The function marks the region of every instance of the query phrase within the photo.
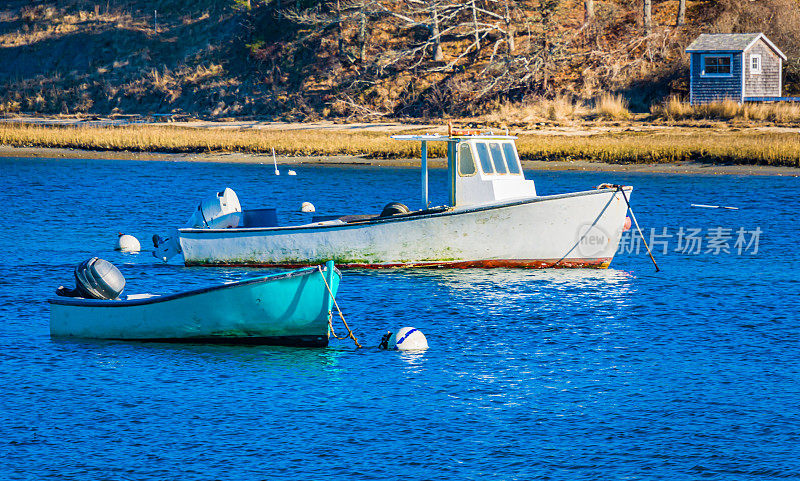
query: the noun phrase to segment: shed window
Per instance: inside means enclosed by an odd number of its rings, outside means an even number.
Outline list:
[[[461,143],[459,146],[459,174],[462,176],[470,176],[476,174],[476,169],[472,153],[470,147],[469,143]]]
[[[757,54],[752,54],[750,57],[750,74],[762,74],[762,68],[761,55]]]
[[[498,173],[503,174],[508,173],[504,161],[502,151],[499,143],[494,142],[489,144],[491,154],[493,162],[494,162],[495,170]]]
[[[720,56],[715,56],[707,55],[703,57],[703,75],[731,75],[732,71],[732,57],[728,55]]]
[[[502,144],[502,145],[505,156],[506,162],[508,166],[509,173],[514,174],[520,174],[521,172],[517,154],[514,143],[510,142],[506,142]]]
[[[484,143],[480,142],[475,144],[476,150],[478,155],[482,171],[486,174],[490,174],[494,173],[491,161],[488,146]]]

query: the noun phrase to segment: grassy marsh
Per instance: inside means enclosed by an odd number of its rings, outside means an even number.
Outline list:
[[[66,148],[106,151],[195,153],[219,152],[268,153],[273,147],[278,154],[294,156],[358,155],[373,158],[414,158],[419,156],[419,143],[393,141],[387,132],[359,131],[244,129],[197,128],[170,126],[136,125],[117,127],[59,127],[12,123],[0,123],[0,145],[21,147]],[[587,135],[519,134],[518,149],[523,160],[586,160],[610,163],[668,163],[684,161],[699,161],[713,163],[800,167],[800,135],[795,132],[749,130],[711,131],[704,129],[675,132],[627,132]],[[444,157],[444,145],[438,142],[431,144],[431,157]]]
[[[720,164],[740,164],[800,167],[800,136],[796,133],[749,131],[704,132],[700,131],[691,133],[647,133],[637,132],[583,136],[521,136],[518,144],[521,158],[543,160],[588,160],[609,163],[670,163],[688,161],[697,161]]]
[[[700,119],[705,120],[720,120],[727,121],[736,119],[745,121],[768,122],[778,124],[787,124],[800,122],[800,103],[794,102],[769,102],[739,103],[730,99],[695,105],[683,101],[677,97],[672,96],[660,104],[651,105],[651,114],[657,117],[672,120]]]

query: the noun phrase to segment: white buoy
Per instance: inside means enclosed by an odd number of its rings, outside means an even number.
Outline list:
[[[421,350],[428,349],[428,344],[426,338],[422,332],[415,328],[411,327],[403,327],[390,337],[388,341],[388,349],[395,349],[404,351],[411,350]]]
[[[309,202],[303,202],[301,205],[300,211],[306,213],[311,213],[315,212],[315,208],[313,204]]]
[[[114,249],[124,252],[139,252],[141,247],[139,241],[134,236],[121,233],[119,233],[117,245]]]
[[[295,176],[298,174],[293,170],[288,170],[287,175],[291,176]]]
[[[276,175],[280,175],[280,173],[278,169],[276,159],[274,147],[272,148],[272,152],[274,167],[274,174]]]

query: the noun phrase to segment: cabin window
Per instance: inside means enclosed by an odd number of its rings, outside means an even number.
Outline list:
[[[478,155],[481,166],[481,170],[486,174],[490,174],[494,173],[491,161],[488,146],[484,143],[475,143],[476,150]]]
[[[702,75],[707,76],[730,76],[732,73],[732,56],[728,55],[705,55],[703,58],[703,62]]]
[[[761,55],[757,54],[750,55],[750,74],[762,74],[762,68]]]
[[[458,164],[459,168],[459,174],[462,176],[470,176],[476,174],[476,169],[469,143],[461,143],[459,146],[459,160]]]
[[[503,149],[509,173],[514,174],[520,174],[521,172],[517,154],[514,144],[511,142],[507,142],[502,144]]]
[[[502,150],[499,143],[493,143],[495,142],[489,144],[492,159],[494,164],[495,170],[498,173],[503,174],[508,173],[503,159]]]

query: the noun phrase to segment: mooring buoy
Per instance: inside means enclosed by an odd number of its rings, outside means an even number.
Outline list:
[[[412,350],[421,350],[428,349],[428,345],[427,340],[423,333],[414,327],[403,327],[393,334],[391,336],[386,344],[386,349],[393,349],[405,351]]]
[[[118,235],[118,240],[115,249],[122,252],[128,252],[130,253],[139,252],[141,247],[138,239],[131,235],[120,233]]]

